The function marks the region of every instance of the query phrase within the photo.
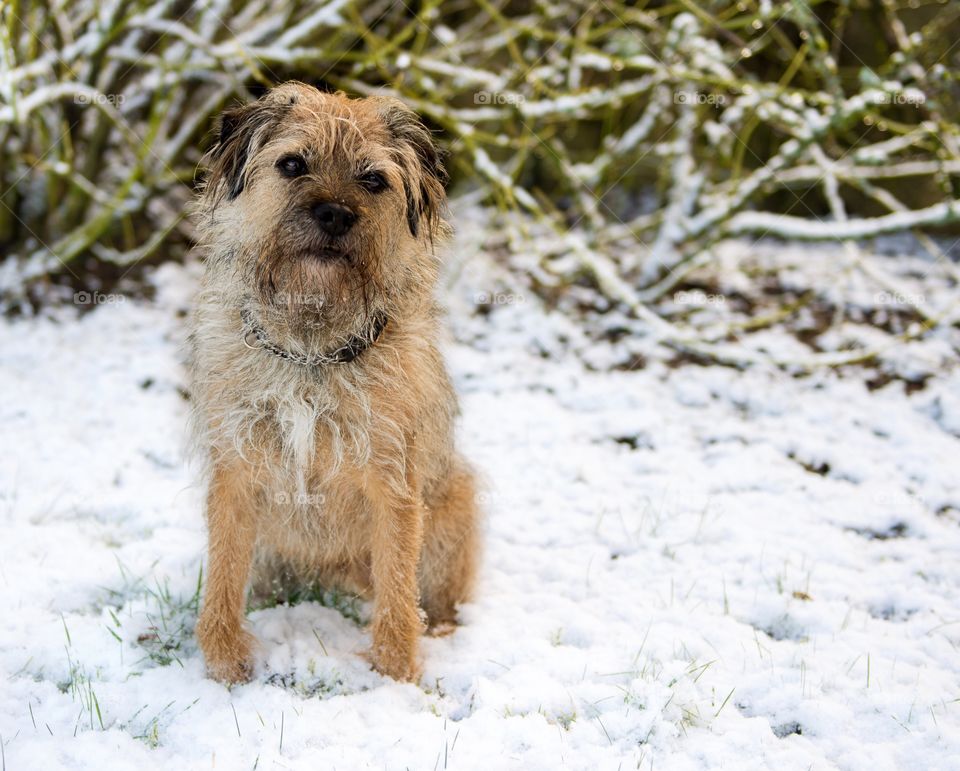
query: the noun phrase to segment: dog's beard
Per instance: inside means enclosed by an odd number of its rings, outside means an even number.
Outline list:
[[[312,244],[305,248],[275,248],[258,255],[251,280],[254,286],[253,294],[263,321],[281,337],[289,337],[306,349],[316,349],[342,341],[367,329],[372,318],[383,309],[384,290],[376,277],[379,264],[356,249],[341,249],[339,255],[324,253],[323,247]]]

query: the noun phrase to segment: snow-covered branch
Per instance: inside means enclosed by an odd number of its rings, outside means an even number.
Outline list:
[[[780,238],[817,241],[873,238],[883,234],[926,226],[938,226],[960,222],[960,200],[936,204],[922,209],[892,213],[883,216],[842,221],[827,221],[761,212],[742,212],[732,217],[725,225],[725,232],[730,235],[755,234],[772,235]]]

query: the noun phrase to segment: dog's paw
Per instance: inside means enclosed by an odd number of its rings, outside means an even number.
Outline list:
[[[429,623],[427,627],[426,634],[431,637],[444,637],[453,633],[457,628],[458,624],[453,620],[436,620]]]
[[[218,659],[212,660],[208,659],[206,668],[209,677],[225,685],[235,685],[248,682],[253,678],[254,666],[252,659]]]
[[[363,656],[377,672],[401,682],[409,682],[414,683],[418,682],[422,674],[422,667],[416,657],[384,651],[378,652],[372,650],[364,653]]]
[[[226,685],[245,683],[252,679],[254,671],[254,653],[256,641],[252,634],[242,629],[226,633],[221,630],[211,629],[201,623],[198,627],[197,634],[204,655],[208,676]]]

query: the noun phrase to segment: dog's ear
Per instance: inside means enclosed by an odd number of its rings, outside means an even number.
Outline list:
[[[440,223],[445,203],[445,186],[448,179],[440,153],[433,142],[430,132],[415,113],[401,101],[391,97],[375,96],[370,98],[377,106],[378,112],[394,140],[397,160],[404,169],[404,184],[407,206],[407,220],[410,231],[414,238],[418,236],[421,222],[425,223],[432,237]]]
[[[279,116],[277,104],[260,101],[228,109],[223,112],[217,124],[217,140],[204,160],[210,172],[205,186],[216,196],[226,195],[228,201],[237,198],[243,190],[246,183],[246,166],[249,158],[269,135],[270,130]]]

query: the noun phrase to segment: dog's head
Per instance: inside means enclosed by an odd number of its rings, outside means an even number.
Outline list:
[[[351,99],[342,94],[329,94],[299,83],[289,83],[273,89],[256,102],[227,110],[221,117],[217,142],[205,159],[208,170],[201,206],[206,237],[218,259],[235,262],[236,274],[264,310],[283,320],[292,331],[300,327],[325,327],[336,336],[376,312],[390,313],[394,304],[431,294],[436,272],[433,245],[447,233],[443,220],[445,172],[428,130],[405,104],[388,96]]]

